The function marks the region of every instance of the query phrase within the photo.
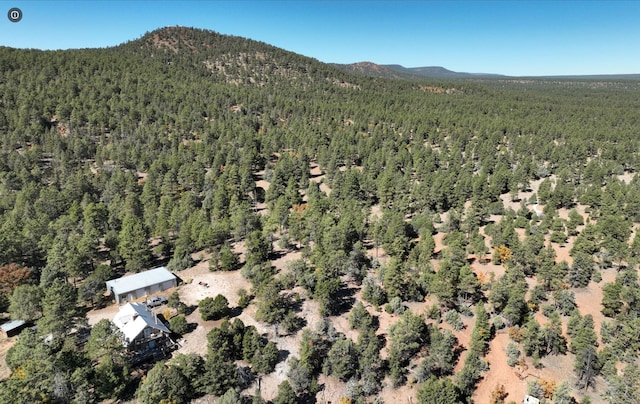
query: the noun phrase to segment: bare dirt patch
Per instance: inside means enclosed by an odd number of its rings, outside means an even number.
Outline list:
[[[587,287],[574,290],[576,303],[582,316],[584,316],[588,314],[592,316],[594,321],[594,327],[600,343],[600,330],[603,322],[606,318],[601,311],[603,307],[601,304],[603,295],[602,288],[603,284],[614,282],[616,277],[616,270],[612,268],[607,270],[601,271],[602,277],[602,281],[598,283],[591,281]]]
[[[380,219],[382,216],[382,210],[380,204],[376,204],[371,207],[370,218],[375,218]]]
[[[627,184],[630,184],[636,174],[635,172],[625,172],[624,174],[620,175],[617,176],[618,179],[623,182]]]
[[[478,384],[473,397],[474,402],[487,402],[492,392],[497,385],[504,385],[505,389],[508,394],[507,401],[521,402],[527,390],[527,381],[518,376],[516,369],[510,368],[507,364],[506,347],[510,340],[506,331],[499,331],[489,345],[489,349],[485,359],[489,366],[489,370],[483,374],[483,378]]]
[[[318,165],[313,162],[310,166],[310,180],[319,184],[319,189],[327,195],[330,195],[331,191],[330,187],[326,183],[326,177]]]
[[[226,272],[211,272],[199,274],[194,274],[190,283],[181,285],[178,290],[181,300],[188,305],[196,305],[203,299],[207,297],[214,297],[219,294],[221,294],[226,297],[231,307],[237,306],[239,298],[237,292],[241,289],[249,289],[250,285],[246,279],[241,275],[239,271],[230,271]],[[202,265],[208,266],[208,260],[202,263]]]
[[[497,333],[494,339],[490,342],[489,349],[485,359],[489,365],[489,370],[483,374],[483,378],[478,384],[473,397],[474,402],[481,403],[488,402],[491,393],[498,385],[503,385],[508,395],[505,401],[521,402],[528,389],[528,382],[536,380],[540,382],[544,380],[555,382],[557,387],[562,381],[568,381],[572,387],[576,381],[572,371],[574,358],[572,354],[553,356],[546,356],[541,359],[542,368],[535,368],[530,358],[525,358],[524,362],[512,368],[507,365],[506,347],[511,340],[505,329]],[[606,403],[598,393],[590,390],[586,393],[591,399],[593,403],[600,404]],[[580,398],[584,393],[573,389],[571,393],[575,398]]]
[[[118,311],[120,306],[115,302],[103,308],[95,310],[90,310],[87,314],[87,319],[90,326],[94,325],[103,319],[113,320]]]
[[[567,241],[571,241],[564,244],[551,243],[549,240],[549,236],[546,236],[546,245],[551,245],[556,255],[556,262],[566,261],[569,266],[571,266],[573,262],[573,258],[570,254],[571,247],[573,244],[574,238]]]
[[[6,363],[6,358],[8,350],[13,346],[14,346],[17,340],[17,337],[13,337],[9,338],[2,338],[0,341],[0,381],[5,380],[12,374],[9,368]]]
[[[504,275],[506,271],[505,267],[499,264],[495,264],[490,261],[486,261],[480,262],[478,260],[474,260],[471,265],[472,269],[477,276],[481,283],[486,283],[492,279],[492,278],[497,279]]]
[[[188,283],[181,285],[177,289],[181,299],[186,305],[197,305],[200,300],[220,294],[225,295],[231,308],[237,306],[239,298],[237,291],[241,289],[250,290],[251,284],[241,275],[240,271],[218,272],[209,272],[208,267],[208,261],[202,261],[195,266],[179,273]],[[263,398],[269,400],[275,398],[277,394],[277,386],[286,379],[289,368],[288,360],[293,356],[299,356],[299,349],[300,333],[289,335],[283,335],[273,326],[256,320],[256,306],[252,303],[237,316],[246,326],[255,326],[259,333],[276,343],[281,353],[283,360],[277,364],[274,372],[261,378],[260,389]],[[197,324],[195,330],[185,335],[180,347],[177,353],[195,353],[201,355],[205,355],[207,351],[207,335],[214,327],[218,327],[222,321],[203,321],[197,309],[187,317],[188,322]],[[306,320],[307,326],[313,329],[320,319],[316,302],[304,300],[298,315]],[[281,270],[285,268],[288,262],[300,258],[302,254],[298,251],[283,251],[273,244],[275,251],[283,254],[271,264]],[[236,253],[242,253],[244,249],[244,243],[238,243],[233,246]],[[253,393],[258,386],[257,380],[246,392]]]

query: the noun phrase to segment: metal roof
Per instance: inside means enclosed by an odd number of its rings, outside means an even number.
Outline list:
[[[119,311],[114,318],[113,322],[121,331],[125,337],[127,345],[136,339],[136,337],[142,333],[145,328],[149,327],[165,333],[170,333],[170,331],[162,322],[158,320],[155,314],[147,308],[145,304],[139,303],[129,303],[121,307]]]
[[[24,320],[13,320],[0,325],[1,329],[6,332],[9,332],[19,328],[26,324]]]
[[[177,277],[164,267],[157,268],[131,275],[107,281],[106,284],[108,291],[113,291],[114,294],[119,295],[125,294],[132,291],[173,280]]]

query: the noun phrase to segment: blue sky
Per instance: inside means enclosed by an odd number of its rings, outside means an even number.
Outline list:
[[[407,67],[442,66],[454,71],[495,73],[513,75],[617,74],[640,73],[640,0],[614,1],[511,1],[507,0],[489,1],[476,0],[464,1],[376,1],[368,0],[346,1],[331,0],[245,1],[200,0],[192,1],[79,0],[71,1],[43,0],[34,1],[0,0],[0,45],[22,48],[57,49],[112,46],[140,37],[146,32],[165,26],[178,25],[209,29],[222,33],[255,39],[326,62],[345,63],[368,61],[380,64],[400,64]],[[7,19],[7,12],[14,6],[23,11],[23,20],[14,24]]]

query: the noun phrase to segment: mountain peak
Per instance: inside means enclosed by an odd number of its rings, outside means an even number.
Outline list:
[[[260,86],[285,80],[293,86],[303,86],[318,80],[329,80],[344,86],[348,80],[340,70],[311,58],[282,49],[266,43],[242,37],[222,34],[209,30],[178,26],[171,26],[148,32],[138,39],[122,45],[129,52],[160,59],[165,65],[174,65],[191,66],[210,78],[238,85],[243,84]],[[353,89],[358,86],[349,84]]]
[[[183,51],[197,52],[196,51],[213,47],[223,36],[213,31],[179,26],[171,26],[154,30],[143,35],[137,42],[149,47],[166,50],[176,53]]]

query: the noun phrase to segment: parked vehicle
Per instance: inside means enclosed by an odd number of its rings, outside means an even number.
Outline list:
[[[152,297],[146,301],[146,305],[149,307],[156,307],[167,303],[167,299],[163,297]]]

